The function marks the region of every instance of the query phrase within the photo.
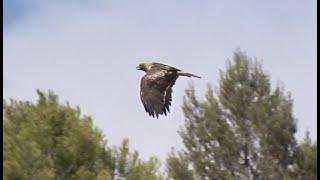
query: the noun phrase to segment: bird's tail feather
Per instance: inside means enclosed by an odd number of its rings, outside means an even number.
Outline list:
[[[178,71],[178,75],[180,76],[184,76],[191,77],[202,78],[198,76],[193,74],[181,71]]]

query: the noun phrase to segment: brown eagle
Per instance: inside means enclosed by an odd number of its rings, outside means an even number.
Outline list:
[[[142,77],[140,87],[140,97],[146,111],[150,116],[158,118],[159,114],[162,115],[162,114],[166,115],[170,111],[169,108],[171,104],[172,98],[172,87],[179,76],[195,77],[199,78],[201,77],[188,73],[184,72],[176,68],[163,64],[152,62],[154,63],[143,63],[136,67],[137,70],[141,70],[147,73]]]

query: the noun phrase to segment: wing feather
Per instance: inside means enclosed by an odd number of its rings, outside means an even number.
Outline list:
[[[148,72],[141,80],[141,82],[140,97],[145,109],[149,114],[149,115],[153,117],[157,117],[162,114],[167,115],[167,112],[169,112],[169,106],[171,105],[172,95],[172,86],[174,85],[175,81],[178,77],[176,73],[174,72],[163,69],[156,68]]]
[[[165,97],[165,103],[163,109],[164,107],[164,111],[166,111],[170,112],[170,108],[172,100],[172,92],[173,92],[172,88],[175,83],[175,82],[177,78],[176,76],[172,81],[170,85],[169,87],[168,85],[168,87],[165,94],[166,94]]]

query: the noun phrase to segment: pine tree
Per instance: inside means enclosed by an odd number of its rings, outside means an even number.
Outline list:
[[[129,150],[129,140],[125,139],[120,147],[108,147],[103,135],[98,129],[94,127],[90,117],[81,115],[79,107],[73,108],[68,103],[65,105],[59,103],[58,96],[51,92],[47,94],[37,90],[39,98],[36,103],[14,100],[4,101],[4,156],[3,163],[4,179],[24,179],[43,180],[58,179],[62,180],[67,179],[102,180],[110,180],[114,178],[114,172],[119,171],[129,180],[138,180],[145,176],[149,180],[161,178],[158,175],[158,160],[155,158],[145,161],[139,159],[138,152],[131,153]]]
[[[242,51],[238,50],[234,52],[233,62],[227,60],[227,68],[225,72],[220,71],[220,84],[216,91],[209,86],[204,100],[199,100],[195,95],[195,90],[193,86],[186,90],[186,95],[184,99],[183,109],[185,117],[185,125],[179,132],[185,146],[185,150],[178,152],[184,155],[183,159],[187,159],[188,164],[182,164],[182,157],[176,156],[175,163],[172,163],[173,158],[168,158],[167,163],[167,168],[172,169],[176,168],[172,164],[180,164],[184,172],[179,176],[173,178],[176,179],[181,179],[184,174],[191,172],[200,179],[284,179],[288,171],[288,167],[293,164],[296,156],[297,147],[294,135],[296,131],[296,120],[292,113],[292,107],[293,101],[289,93],[285,93],[283,87],[278,85],[272,90],[269,77],[263,70],[260,62],[249,57]]]
[[[175,179],[192,180],[195,178],[194,175],[193,171],[190,170],[188,166],[189,166],[189,161],[187,157],[183,154],[179,152],[180,153],[175,153],[174,149],[172,149],[172,152],[168,155],[167,162],[167,174],[169,178]]]
[[[117,155],[117,169],[116,167],[117,174],[117,178],[124,178],[128,180],[159,180],[163,178],[159,172],[160,163],[158,159],[155,157],[151,157],[146,161],[140,159],[139,157],[139,153],[136,151],[131,152],[129,146],[129,139],[124,139],[121,146],[118,149],[116,153]]]
[[[299,144],[296,152],[295,153],[294,163],[290,166],[289,170],[288,170],[286,178],[291,180],[295,179],[302,180],[312,180],[317,179],[317,142],[313,142],[310,138],[310,132],[308,131],[307,130],[304,140]]]
[[[107,157],[112,156],[110,151],[107,150],[101,145],[104,144],[103,136],[99,130],[93,127],[92,120],[90,117],[82,116],[79,108],[72,108],[69,104],[65,105],[59,104],[57,96],[50,91],[48,95],[38,90],[39,99],[36,104],[28,102],[12,100],[4,103],[4,158],[3,162],[4,166],[4,179],[74,179],[95,177],[101,171],[110,171],[113,167],[113,162],[108,159],[101,159],[103,155]]]

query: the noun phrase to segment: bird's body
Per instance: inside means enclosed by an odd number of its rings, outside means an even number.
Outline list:
[[[147,73],[142,77],[140,87],[140,97],[146,111],[150,116],[159,118],[157,117],[162,114],[166,115],[170,110],[169,108],[171,104],[172,98],[172,87],[175,83],[178,77],[180,76],[195,77],[199,78],[201,77],[188,73],[186,73],[176,68],[166,65],[158,63],[141,63],[137,68],[138,70],[142,70]]]

